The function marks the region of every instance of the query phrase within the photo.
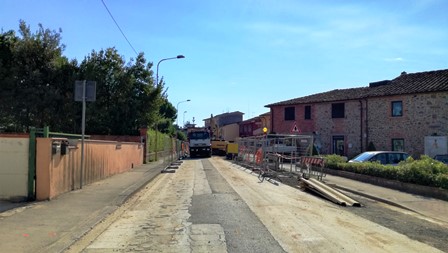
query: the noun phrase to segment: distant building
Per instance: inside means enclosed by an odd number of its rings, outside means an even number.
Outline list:
[[[233,112],[229,112],[213,116],[212,114],[210,118],[204,120],[204,126],[212,131],[214,138],[229,141],[233,141],[239,137],[239,123],[242,121],[244,113],[237,111]]]
[[[205,127],[209,127],[212,119],[212,116],[215,123],[218,127],[220,127],[234,123],[238,123],[242,121],[244,113],[237,111],[233,112],[230,112],[217,115],[213,116],[212,114],[210,118],[204,119],[204,125]]]
[[[262,128],[266,128],[268,134],[269,133],[271,132],[271,116],[270,111],[266,113],[262,114],[253,118],[242,121],[239,125],[239,136],[243,138],[243,137],[247,137],[263,135],[264,133]]]
[[[338,154],[351,157],[367,150],[368,145],[372,144],[378,150],[396,150],[407,152],[417,158],[424,153],[424,142],[425,136],[448,136],[448,69],[442,70],[414,73],[403,73],[394,79],[370,83],[368,87],[334,90],[266,105],[271,110],[271,118],[272,132],[290,134],[313,134],[315,138],[315,143],[323,154]]]

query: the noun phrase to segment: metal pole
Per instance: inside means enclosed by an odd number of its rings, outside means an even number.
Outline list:
[[[35,198],[35,186],[36,166],[36,162],[35,157],[36,159],[36,129],[33,127],[30,128],[29,141],[29,159],[28,186],[28,200],[34,200]]]
[[[178,101],[176,108],[176,115],[177,113],[176,120],[176,124],[179,128],[178,117],[179,119],[179,109],[178,111],[179,104],[183,102],[183,101],[179,102]]]
[[[178,111],[179,104],[186,102],[192,101],[190,99],[186,99],[188,100],[181,101],[177,103],[176,110],[177,114],[176,121],[177,126],[179,126],[178,120],[179,116],[179,109]]]
[[[82,189],[83,183],[84,156],[84,148],[85,128],[85,121],[86,101],[86,80],[83,81],[82,101],[82,130],[81,149],[81,157],[80,176],[80,189]]]
[[[162,61],[174,59],[181,59],[186,57],[182,55],[177,55],[179,56],[168,58],[162,59],[158,62],[157,66],[156,75],[156,86],[158,86],[158,74],[159,66]]]
[[[176,124],[179,128],[178,120],[179,114],[178,116],[179,112],[179,109],[178,111],[179,104],[183,101],[179,102],[178,101],[176,108],[177,117],[176,118]]]
[[[156,123],[156,127],[155,140],[155,161],[159,160],[158,159],[158,127]]]
[[[159,84],[158,78],[159,66],[162,61],[174,59],[181,59],[186,57],[182,55],[177,55],[179,56],[168,58],[162,59],[158,62],[156,70],[156,88]],[[156,137],[155,144],[156,142],[155,157],[156,162],[158,158],[157,149],[158,130],[157,126],[158,122],[156,122]]]

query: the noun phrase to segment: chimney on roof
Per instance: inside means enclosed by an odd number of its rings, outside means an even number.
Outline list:
[[[370,88],[382,86],[391,84],[392,83],[391,80],[385,80],[381,81],[373,82],[369,83],[369,86]]]
[[[408,73],[404,71],[400,73],[402,74],[400,75],[406,75]]]

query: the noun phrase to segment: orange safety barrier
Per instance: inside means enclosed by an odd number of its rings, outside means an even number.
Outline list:
[[[324,167],[324,159],[319,157],[301,157],[301,164],[308,164],[313,166],[317,166]]]
[[[262,163],[263,158],[262,149],[260,148],[258,149],[257,150],[255,156],[256,164],[258,164],[258,165]]]

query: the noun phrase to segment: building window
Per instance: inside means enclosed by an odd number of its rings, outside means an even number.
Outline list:
[[[311,106],[305,106],[304,111],[305,109],[304,114],[304,119],[306,120],[310,120],[311,118]]]
[[[333,136],[333,154],[336,154],[341,156],[345,156],[345,145],[344,136]]]
[[[285,112],[284,116],[285,121],[291,120],[295,120],[295,107],[286,107],[284,112]]]
[[[345,103],[336,103],[332,104],[332,118],[344,118],[345,116]]]
[[[391,105],[392,111],[392,117],[398,117],[403,116],[403,114],[402,101],[393,101]]]
[[[392,151],[399,151],[403,152],[404,150],[404,139],[392,139]]]

